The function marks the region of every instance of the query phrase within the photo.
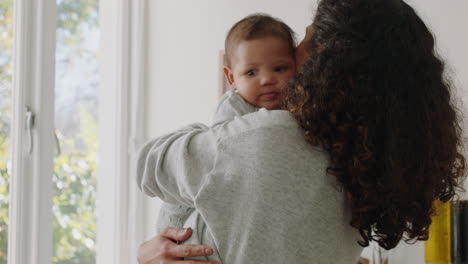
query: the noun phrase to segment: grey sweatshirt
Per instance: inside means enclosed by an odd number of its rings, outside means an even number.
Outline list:
[[[215,248],[215,254],[208,259],[230,264],[263,263],[316,263],[353,264],[357,262],[362,249],[357,243],[360,238],[359,233],[349,225],[351,213],[346,205],[344,194],[339,189],[334,178],[325,174],[329,162],[328,155],[319,148],[313,147],[306,142],[302,130],[291,115],[285,111],[260,109],[260,110],[211,127],[200,124],[193,124],[173,133],[162,136],[147,143],[141,150],[138,161],[137,180],[142,191],[152,197],[156,196],[169,203],[195,208],[184,223],[194,229],[193,243],[207,244]]]
[[[190,239],[182,243],[198,243],[200,241],[197,235],[197,229],[193,228],[201,223],[185,223],[192,213],[197,215],[194,208],[182,205],[163,202],[160,209],[156,226],[157,233],[159,233],[167,227],[176,227],[180,228],[185,227],[191,227],[194,231]],[[218,103],[213,119],[213,126],[215,126],[225,122],[233,120],[237,116],[241,116],[259,110],[254,106],[249,104],[238,95],[229,90],[223,96]],[[207,259],[202,257],[200,258],[193,258],[196,259]],[[191,219],[195,219],[193,215]]]

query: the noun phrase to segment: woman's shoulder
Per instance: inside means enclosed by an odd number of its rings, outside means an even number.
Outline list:
[[[262,128],[269,128],[273,129],[276,127],[299,127],[297,122],[291,113],[287,111],[283,110],[268,110],[262,107],[259,111],[236,117],[230,125],[237,125],[244,130],[248,130]]]
[[[232,120],[214,128],[214,131],[219,142],[236,142],[236,144],[242,144],[242,142],[256,142],[257,145],[264,141],[268,142],[272,140],[276,141],[280,140],[287,144],[291,144],[294,141],[304,141],[303,132],[298,123],[290,112],[282,110],[269,110],[261,108],[259,111],[241,116],[236,117]]]
[[[253,134],[259,131],[272,133],[281,130],[283,134],[285,127],[289,132],[300,131],[300,127],[290,112],[283,110],[268,110],[263,108],[258,111],[241,116],[235,117],[232,121],[224,123],[221,125],[214,128],[216,129],[219,137],[224,139],[240,135]]]
[[[253,122],[260,126],[298,126],[296,121],[291,113],[285,110],[268,110],[262,107],[259,111],[245,115],[244,117],[248,120]]]

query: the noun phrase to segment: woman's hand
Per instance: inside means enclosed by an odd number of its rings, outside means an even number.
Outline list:
[[[202,245],[184,244],[179,245],[175,241],[186,241],[192,234],[191,228],[174,228],[168,227],[152,239],[141,244],[138,250],[138,264],[168,264],[172,263],[177,264],[218,264],[216,262],[193,260],[185,260],[182,258],[186,257],[209,256],[213,254],[213,249],[207,246]]]

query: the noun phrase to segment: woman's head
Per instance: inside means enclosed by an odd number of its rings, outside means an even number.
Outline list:
[[[424,23],[410,6],[399,0],[321,0],[316,15],[308,36],[299,46],[299,51],[303,50],[303,54],[310,55],[303,65],[286,101],[286,106],[295,116],[305,131],[307,139],[314,145],[320,145],[330,153],[331,161],[328,173],[335,176],[346,192],[352,213],[351,225],[359,229],[363,239],[360,244],[365,246],[373,239],[386,249],[395,247],[400,240],[427,239],[433,200],[447,201],[453,198],[457,189],[461,189],[461,182],[464,177],[466,162],[460,151],[461,143],[461,131],[457,113],[452,103],[450,82],[444,77],[444,63],[435,55],[435,39]]]

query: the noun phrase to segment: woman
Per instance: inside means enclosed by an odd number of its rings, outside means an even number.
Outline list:
[[[252,134],[253,151],[272,145],[271,155],[255,157],[259,168],[249,179],[262,179],[264,171],[281,171],[283,164],[295,163],[287,169],[292,188],[280,188],[255,192],[255,199],[244,205],[246,210],[253,210],[252,214],[264,210],[260,205],[270,204],[280,190],[298,207],[291,210],[294,214],[304,214],[304,218],[294,215],[299,222],[294,226],[280,212],[273,228],[259,228],[268,221],[260,217],[246,226],[246,231],[232,229],[238,223],[226,221],[224,226],[216,226],[211,230],[214,242],[210,247],[198,245],[176,245],[173,241],[182,241],[191,235],[191,230],[168,229],[140,247],[139,260],[141,264],[160,263],[190,263],[179,258],[191,256],[205,256],[217,253],[223,258],[231,252],[237,253],[227,263],[238,263],[236,257],[246,263],[332,263],[352,263],[360,251],[353,246],[366,247],[372,239],[385,249],[392,249],[401,241],[427,240],[434,200],[448,201],[454,198],[456,190],[461,190],[467,164],[461,152],[461,131],[455,108],[451,103],[451,85],[444,78],[444,64],[435,54],[433,36],[411,7],[401,0],[321,0],[313,24],[307,29],[306,36],[297,49],[296,54],[301,70],[285,99],[285,111],[272,118],[276,111],[261,111],[239,121],[249,127],[248,117],[272,126],[267,128],[273,135],[265,138],[264,133]],[[248,159],[238,163],[233,158],[233,163],[228,165],[234,168],[246,166]],[[233,191],[246,194],[247,186],[238,186]],[[284,163],[270,164],[271,156],[280,158]],[[281,156],[286,148],[296,149],[295,153]],[[216,240],[226,234],[233,239],[231,244],[226,240]],[[332,204],[327,212],[322,205],[324,201]],[[340,193],[346,206],[339,208]],[[277,129],[282,122],[287,123],[287,129]],[[271,236],[285,240],[264,240]],[[266,261],[255,259],[255,252]],[[295,258],[288,260],[281,258],[285,255]],[[323,159],[324,152],[327,164],[320,163]],[[239,125],[234,121],[226,126]],[[312,253],[306,257],[307,247]],[[249,182],[249,187],[260,182]],[[319,183],[321,188],[311,188]],[[305,192],[303,186],[311,187]],[[321,257],[317,258],[317,247]]]

